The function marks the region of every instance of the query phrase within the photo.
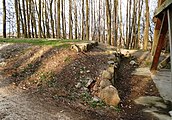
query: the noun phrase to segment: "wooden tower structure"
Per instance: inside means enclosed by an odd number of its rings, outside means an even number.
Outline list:
[[[165,38],[168,31],[169,35],[169,39],[170,49],[171,67],[171,86],[172,84],[172,0],[159,0],[158,3],[158,7],[155,13],[154,19],[156,24],[154,32],[154,41],[152,51],[153,59],[151,67],[151,71],[156,71],[158,66],[159,60],[160,55],[163,47],[166,41],[165,42]]]

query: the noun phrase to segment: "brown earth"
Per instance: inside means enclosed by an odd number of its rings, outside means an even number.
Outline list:
[[[24,112],[18,115],[19,119],[34,119],[34,113],[38,120],[46,119],[52,119],[97,120],[156,120],[154,117],[142,112],[143,106],[136,105],[133,100],[134,100],[141,96],[149,95],[156,96],[160,96],[151,78],[150,77],[138,76],[130,75],[137,68],[129,65],[129,59],[123,59],[118,74],[118,79],[116,82],[115,86],[119,92],[119,95],[121,99],[121,102],[118,107],[114,107],[106,106],[102,101],[99,105],[91,101],[91,97],[90,91],[85,91],[81,89],[77,89],[75,86],[78,82],[83,80],[88,77],[93,79],[97,81],[100,79],[101,71],[105,69],[107,65],[108,57],[102,49],[95,48],[89,52],[85,53],[77,53],[68,49],[61,49],[49,46],[34,46],[27,44],[11,44],[6,47],[0,48],[1,57],[5,59],[6,66],[0,66],[1,74],[1,79],[0,87],[5,92],[1,93],[0,101],[4,94],[5,94],[9,101],[14,101],[14,103],[9,103],[18,106],[15,110],[7,109],[8,114],[7,115],[5,110],[0,108],[0,116],[5,119],[11,114],[18,109],[22,108]],[[141,66],[143,66],[142,61],[139,61]],[[4,103],[0,102],[0,106]],[[15,101],[19,101],[16,104]],[[11,116],[12,119],[15,116]],[[37,113],[42,113],[41,115]],[[22,106],[26,106],[23,108]],[[27,108],[28,110],[24,110]]]

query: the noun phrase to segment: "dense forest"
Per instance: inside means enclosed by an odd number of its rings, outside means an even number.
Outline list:
[[[115,46],[127,48],[141,48],[148,49],[149,43],[152,43],[152,36],[153,32],[152,23],[152,15],[150,18],[150,4],[149,0],[129,0],[125,1],[119,0],[13,0],[3,0],[3,36],[4,38],[8,37],[27,38],[45,38],[68,39],[93,40],[109,44]]]

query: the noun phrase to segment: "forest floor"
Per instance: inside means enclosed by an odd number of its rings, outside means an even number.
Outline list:
[[[118,74],[118,79],[116,82],[115,86],[119,92],[119,95],[121,99],[119,106],[113,107],[105,105],[103,102],[97,103],[92,101],[93,96],[87,91],[81,92],[82,90],[75,87],[80,80],[87,78],[91,78],[95,80],[100,80],[101,71],[107,67],[107,55],[105,51],[97,47],[86,53],[77,53],[69,49],[69,47],[61,48],[55,46],[49,45],[44,46],[28,44],[29,43],[1,43],[0,46],[0,119],[5,120],[51,120],[66,120],[70,119],[77,120],[156,120],[156,118],[147,113],[144,113],[142,110],[145,106],[137,105],[133,101],[141,96],[160,96],[150,76],[146,76],[132,75],[132,72],[138,67],[148,66],[150,64],[144,60],[145,58],[138,62],[140,66],[134,67],[128,63],[131,61],[128,59],[123,59]],[[137,55],[145,54],[141,50]]]

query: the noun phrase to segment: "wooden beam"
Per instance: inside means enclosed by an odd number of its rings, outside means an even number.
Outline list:
[[[172,4],[167,11],[168,17],[168,24],[169,34],[170,48],[171,64],[171,85],[172,83]]]
[[[159,59],[161,52],[163,46],[165,41],[165,37],[168,29],[168,24],[167,15],[165,11],[162,22],[161,27],[158,38],[158,43],[156,48],[155,55],[154,54],[152,65],[150,70],[152,71],[157,70],[157,66],[158,66]]]
[[[152,56],[154,56],[157,45],[158,41],[158,37],[161,26],[161,20],[159,18],[155,18],[156,20],[156,24],[154,32],[154,38],[152,48],[152,52],[151,50]]]
[[[166,0],[158,0],[158,8],[162,3]]]
[[[161,13],[169,7],[170,7],[171,3],[172,5],[172,0],[165,0],[167,1],[163,2],[161,6],[159,6],[155,13],[155,17],[159,16]]]

